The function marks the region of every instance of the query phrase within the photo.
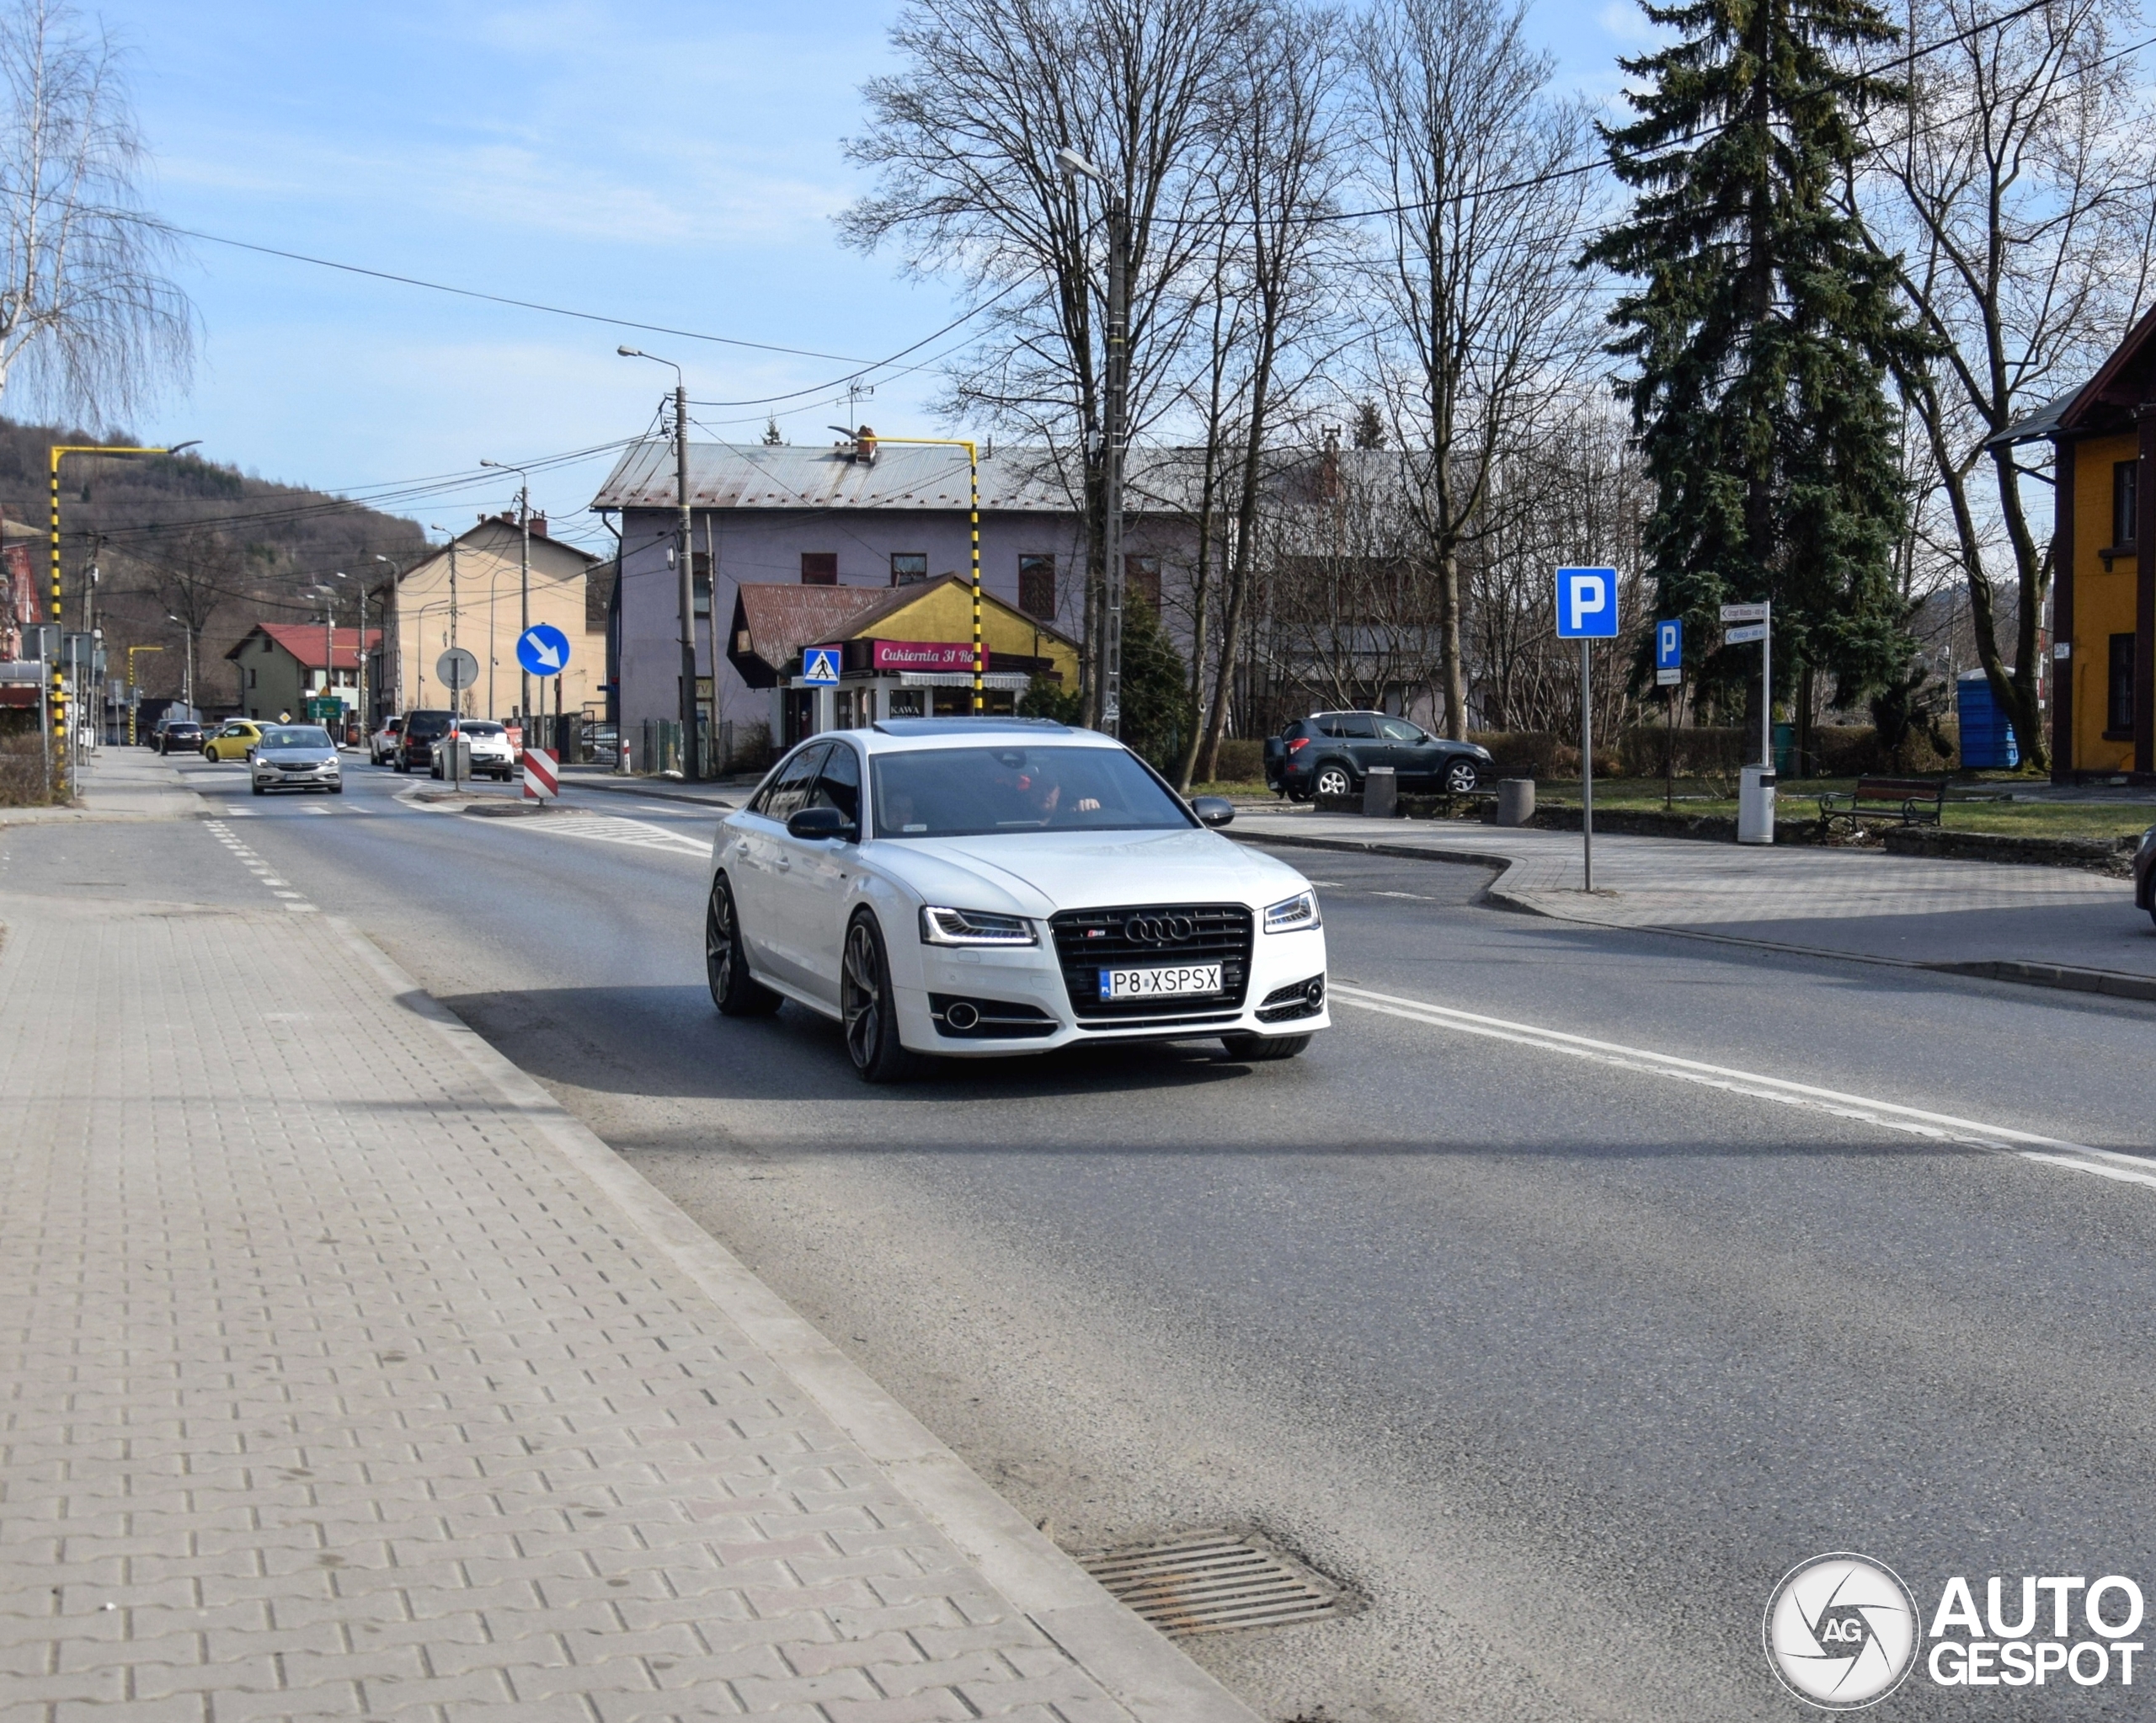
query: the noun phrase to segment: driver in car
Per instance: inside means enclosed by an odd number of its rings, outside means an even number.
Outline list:
[[[1003,757],[1001,763],[1015,769],[1007,784],[1027,813],[1044,826],[1051,824],[1062,803],[1063,787],[1059,779],[1045,774],[1038,766],[1028,765],[1022,755]],[[1070,810],[1076,814],[1098,811],[1101,805],[1097,798],[1086,795],[1075,799]]]

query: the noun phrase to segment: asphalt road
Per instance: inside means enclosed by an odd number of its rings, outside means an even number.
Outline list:
[[[1325,1624],[1187,1642],[1267,1716],[1374,1723],[1439,1719],[1779,1718],[1802,1714],[1766,1672],[1759,1615],[1776,1578],[1816,1552],[1854,1549],[1892,1564],[1928,1609],[1948,1576],[2068,1574],[2156,1576],[2148,1296],[2156,1187],[1887,1110],[1917,1109],[2120,1152],[2146,1150],[2155,1008],[1547,922],[1477,906],[1478,869],[1300,851],[1286,856],[1322,885],[1339,1026],[1297,1062],[1246,1068],[1193,1047],[965,1065],[896,1091],[858,1084],[832,1027],[791,1007],[765,1022],[719,1020],[703,994],[699,936],[708,816],[677,804],[588,793],[589,815],[498,818],[423,811],[392,797],[414,782],[354,765],[339,801],[255,801],[234,768],[183,768],[241,823],[273,886],[191,827],[37,827],[0,831],[0,885],[228,902],[282,890],[351,920],[625,1154],[1069,1548],[1219,1524],[1260,1530],[1351,1587],[1360,1613]],[[1940,1690],[1917,1678],[1874,1713],[1895,1718],[2137,1717],[2140,1688]],[[1828,1102],[1765,1079],[1859,1097]]]

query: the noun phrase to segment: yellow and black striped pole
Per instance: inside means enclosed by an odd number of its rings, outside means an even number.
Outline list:
[[[55,445],[50,450],[50,621],[56,634],[63,627],[61,568],[60,472],[61,458],[70,453],[158,454],[171,452],[167,448],[125,445]],[[56,652],[51,664],[51,715],[56,788],[65,786],[72,795],[72,787],[67,781],[69,717],[63,657]]]
[[[969,531],[970,534],[973,662],[972,712],[977,717],[985,712],[985,659],[979,536],[979,506],[977,456],[974,445],[969,440],[963,444],[969,455],[970,492]]]
[[[961,447],[967,452],[969,467],[969,519],[972,629],[972,712],[976,716],[985,713],[985,660],[983,626],[983,597],[979,540],[979,459],[976,443],[973,440],[893,437],[878,435],[873,439],[878,444]]]

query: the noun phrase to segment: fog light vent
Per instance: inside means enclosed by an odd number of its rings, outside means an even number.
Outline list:
[[[1246,1536],[1217,1530],[1194,1532],[1173,1539],[1080,1555],[1075,1558],[1110,1593],[1164,1632],[1177,1636],[1289,1624],[1328,1618],[1343,1612],[1342,1593],[1331,1582]]]

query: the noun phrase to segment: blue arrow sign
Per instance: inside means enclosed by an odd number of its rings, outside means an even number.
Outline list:
[[[808,685],[835,685],[840,681],[840,652],[835,645],[805,648],[803,655],[803,682]]]
[[[1657,670],[1681,669],[1683,661],[1682,642],[1683,627],[1681,619],[1660,620],[1657,625]]]
[[[1611,568],[1560,568],[1557,571],[1557,629],[1561,638],[1614,638],[1618,632],[1617,584],[1616,571]]]
[[[570,658],[570,644],[563,632],[552,625],[542,622],[533,624],[517,638],[516,652],[520,664],[530,674],[542,677],[558,675],[566,668]]]

